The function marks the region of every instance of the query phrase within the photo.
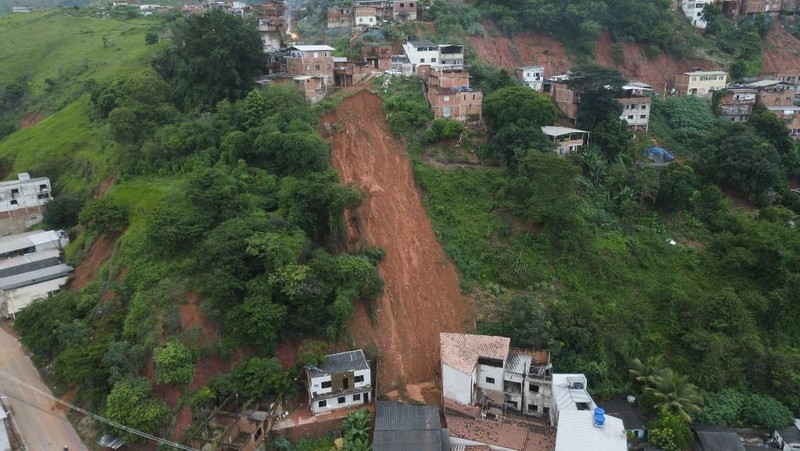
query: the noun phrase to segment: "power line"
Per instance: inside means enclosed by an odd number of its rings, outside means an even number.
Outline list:
[[[127,432],[157,443],[169,446],[186,451],[196,451],[195,449],[187,446],[164,439],[135,429],[88,411],[77,406],[62,400],[42,390],[27,383],[4,371],[0,371],[0,376],[37,393],[57,403],[104,423]]]

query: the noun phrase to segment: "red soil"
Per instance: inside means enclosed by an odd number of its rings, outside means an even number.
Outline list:
[[[32,112],[25,115],[20,121],[19,128],[24,129],[31,127],[37,124],[43,120],[44,116],[39,112]]]
[[[384,248],[386,256],[379,268],[385,284],[385,291],[374,307],[377,326],[370,321],[369,306],[358,301],[349,329],[355,344],[362,347],[375,345],[379,352],[377,375],[378,393],[400,390],[433,403],[438,400],[428,387],[434,387],[439,367],[439,332],[462,332],[470,317],[465,300],[460,293],[457,273],[438,243],[415,183],[403,143],[394,137],[386,121],[379,96],[364,91],[343,101],[338,108],[321,119],[322,130],[338,123],[341,129],[331,136],[333,162],[341,177],[342,183],[350,183],[367,195],[349,226],[350,246],[355,249],[361,241]]]
[[[75,291],[80,291],[93,280],[98,270],[112,255],[119,235],[115,235],[111,236],[107,235],[102,235],[95,240],[85,258],[75,269],[73,273],[73,278],[71,282],[71,288]]]
[[[771,73],[790,72],[800,72],[800,40],[789,33],[785,28],[782,23],[776,23],[772,28],[765,40],[766,44],[766,49],[764,54],[762,71],[767,74]]]

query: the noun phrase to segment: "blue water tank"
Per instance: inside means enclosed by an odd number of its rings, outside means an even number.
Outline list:
[[[605,413],[604,409],[598,407],[594,409],[594,426],[598,428],[603,428],[605,423]]]

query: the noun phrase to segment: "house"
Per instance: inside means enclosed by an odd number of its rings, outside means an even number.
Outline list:
[[[0,239],[0,314],[6,318],[14,318],[17,313],[35,301],[58,291],[68,280],[73,270],[71,266],[61,263],[60,256],[64,246],[70,242],[64,231],[44,231],[9,236]]]
[[[794,106],[768,106],[767,110],[774,114],[785,122],[788,128],[794,137],[798,137],[800,133],[800,107]]]
[[[417,20],[417,0],[393,0],[392,17],[395,22],[400,22]]]
[[[632,435],[636,440],[644,440],[646,437],[646,423],[638,408],[627,401],[623,399],[613,399],[600,403],[600,407],[604,410],[606,414],[618,418],[622,420],[625,432]]]
[[[238,399],[231,396],[217,408],[212,411],[194,428],[186,431],[193,449],[223,449],[227,451],[255,451],[263,446],[266,437],[272,428],[277,417],[282,411],[280,398],[272,397],[243,409],[238,406]]]
[[[508,451],[521,451],[526,449],[538,449],[532,446],[528,448],[529,436],[535,435],[530,430],[518,425],[491,420],[477,420],[448,415],[446,419],[450,438],[451,448],[460,446],[461,448],[486,446],[478,449],[484,449]]]
[[[425,83],[425,95],[432,108],[435,118],[451,118],[461,121],[481,120],[482,112],[482,92],[469,88],[469,74],[466,70],[433,69]]]
[[[762,80],[746,84],[745,87],[757,90],[756,97],[756,102],[765,106],[794,106],[800,94],[800,86],[788,81],[774,80]]]
[[[362,27],[373,27],[377,26],[378,22],[377,15],[377,8],[370,6],[359,6],[355,8],[354,18],[355,16],[355,25]]]
[[[392,401],[378,401],[375,417],[374,436],[372,447],[372,451],[404,451],[408,450],[423,451],[449,451],[451,446],[447,430],[442,427],[439,409],[432,405],[414,405]]]
[[[579,97],[568,84],[569,78],[569,73],[551,77],[548,81],[550,97],[554,100],[559,108],[566,117],[575,123],[577,117]]]
[[[354,27],[354,14],[352,8],[346,7],[332,7],[327,9],[327,28],[331,29],[338,28],[350,28]]]
[[[22,232],[34,225],[42,221],[45,205],[52,198],[50,180],[45,177],[33,178],[27,173],[19,173],[16,180],[0,182],[0,235],[5,235]]]
[[[766,14],[774,17],[780,14],[782,7],[782,0],[742,0],[739,12],[740,15],[751,16],[758,14]]]
[[[697,451],[746,451],[746,450],[738,434],[731,428],[720,426],[696,425],[691,426],[695,436],[695,445],[693,449]]]
[[[543,133],[553,141],[556,145],[555,152],[560,156],[564,156],[575,152],[586,143],[590,132],[577,129],[557,126],[543,126],[541,128]]]
[[[371,398],[371,374],[370,369],[362,349],[327,355],[321,367],[309,366],[305,368],[310,409],[314,415],[334,410],[368,404]]]
[[[552,365],[549,360],[549,352],[511,349],[509,338],[466,334],[442,333],[440,337],[442,372],[443,397],[469,407],[482,401],[533,416],[549,416],[551,394],[550,390]]]
[[[652,93],[652,87],[644,83],[634,81],[622,86],[623,97],[616,99],[623,106],[623,110],[620,116],[620,120],[626,121],[630,129],[635,131],[640,130],[648,131],[651,106],[651,98],[649,94]]]
[[[687,95],[703,97],[709,97],[715,91],[721,90],[725,88],[727,83],[727,73],[723,71],[694,71],[680,74],[676,77],[676,89],[678,95]]]
[[[359,62],[347,61],[347,58],[341,57],[343,58],[334,58],[334,62],[335,66],[334,70],[335,86],[352,86],[359,83],[368,77],[372,72],[372,68],[369,62]]]
[[[374,8],[376,20],[377,23],[383,23],[392,20],[392,9],[393,5],[391,0],[355,0],[355,7],[369,7]]]
[[[391,46],[370,45],[366,45],[361,48],[361,58],[365,61],[374,69],[382,71],[391,69],[392,57]]]
[[[525,66],[516,68],[516,76],[521,82],[535,91],[542,92],[544,80],[544,68],[541,66]]]
[[[285,58],[286,64],[286,72],[298,85],[308,101],[315,103],[323,99],[327,94],[328,88],[334,86],[334,63],[332,54],[333,48],[326,45],[296,45],[289,48]]]
[[[627,437],[621,420],[612,416],[604,415],[602,408],[591,411],[582,411],[578,410],[565,412],[561,415],[557,430],[555,451],[577,451],[581,450],[604,451],[627,451]]]
[[[774,431],[772,435],[772,441],[779,450],[784,451],[793,451],[800,450],[800,419],[795,419],[793,424],[779,431]]]
[[[725,93],[719,101],[719,109],[721,114],[734,122],[739,122],[748,120],[755,104],[758,91],[753,88],[745,88],[738,87],[727,89]]]
[[[702,16],[702,11],[706,5],[715,3],[715,0],[682,0],[681,5],[681,10],[694,27],[702,29],[706,29],[707,23]]]
[[[427,40],[409,40],[403,46],[404,51],[412,68],[415,73],[427,74],[432,69],[463,69],[464,65],[464,45],[439,45]]]

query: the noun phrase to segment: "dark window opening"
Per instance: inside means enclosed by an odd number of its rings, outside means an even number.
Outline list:
[[[493,384],[495,384],[495,378],[490,377],[486,377],[485,379],[486,383]]]
[[[327,401],[325,400],[321,400],[323,401],[319,401],[318,406],[321,407],[326,407],[327,405]]]
[[[362,400],[361,399],[361,394],[354,394],[353,396],[353,400],[356,401]]]
[[[325,381],[321,383],[321,387],[324,388],[330,388],[332,384],[331,381]]]
[[[344,404],[346,401],[346,397],[339,397],[337,400],[339,404]]]
[[[362,375],[358,375],[360,376],[355,376],[354,380],[356,384],[357,383],[361,383],[364,382],[364,376]]]
[[[10,203],[12,205],[16,205],[18,204],[17,200],[11,200]]]
[[[530,385],[529,390],[531,392],[535,393],[539,393],[540,389],[540,386],[533,384],[535,385]]]

